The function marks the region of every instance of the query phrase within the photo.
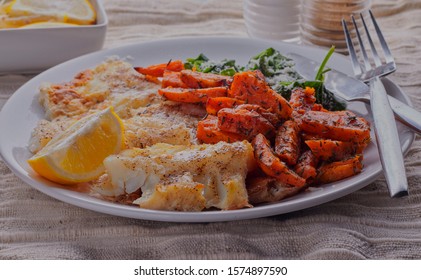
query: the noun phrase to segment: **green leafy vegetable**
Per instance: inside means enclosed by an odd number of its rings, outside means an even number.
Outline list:
[[[283,55],[278,51],[272,48],[268,48],[250,59],[250,60],[244,69],[251,70],[260,70],[264,74],[269,85],[277,92],[287,99],[289,100],[292,89],[300,83],[304,82],[303,78],[295,71],[294,66],[295,64],[293,60]]]
[[[335,99],[334,95],[325,88],[323,82],[324,78],[324,74],[330,70],[329,68],[325,69],[326,64],[336,48],[332,47],[328,52],[321,65],[319,68],[314,81],[306,81],[295,70],[295,64],[293,60],[281,54],[273,48],[268,48],[257,55],[251,58],[246,67],[249,70],[260,70],[265,76],[269,85],[277,92],[287,99],[289,100],[292,90],[297,87],[305,88],[307,86],[315,88],[315,92],[316,102],[323,105],[323,107],[329,110],[341,110],[345,109],[345,105]]]
[[[346,109],[346,105],[335,98],[333,93],[326,89],[323,83],[324,81],[324,74],[331,70],[330,68],[325,68],[327,63],[331,56],[334,52],[335,48],[333,45],[329,50],[321,64],[319,68],[314,81],[307,81],[303,86],[309,86],[314,87],[316,91],[315,95],[316,99],[316,102],[323,105],[323,107],[331,111],[335,111],[342,110]]]
[[[333,94],[326,89],[323,84],[324,74],[330,70],[329,68],[325,69],[327,62],[334,51],[334,46],[329,51],[322,63],[318,71],[314,81],[306,81],[298,74],[294,68],[295,64],[293,60],[283,55],[278,51],[272,48],[266,49],[250,59],[246,66],[242,67],[236,64],[235,60],[229,59],[225,59],[218,62],[212,61],[202,53],[195,58],[187,58],[185,64],[185,69],[193,69],[196,71],[207,73],[214,73],[223,75],[232,76],[238,72],[249,70],[260,70],[264,75],[268,83],[273,89],[284,97],[289,100],[292,90],[297,87],[314,87],[316,91],[316,102],[323,105],[323,107],[329,110],[341,110],[345,109],[345,105],[336,100]]]
[[[241,71],[241,67],[237,66],[235,60],[231,60],[225,59],[219,62],[210,61],[204,54],[200,54],[197,58],[190,58],[186,59],[186,61],[184,65],[185,69],[194,69],[197,71],[207,73],[212,73],[224,75],[228,76],[232,76],[236,73]]]
[[[316,75],[315,80],[324,82],[324,74],[331,70],[330,68],[325,69],[325,67],[332,54],[334,53],[335,48],[333,45],[329,50],[327,54],[321,64]]]

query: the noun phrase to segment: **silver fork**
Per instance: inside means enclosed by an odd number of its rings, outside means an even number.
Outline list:
[[[408,186],[402,152],[393,112],[390,106],[386,91],[380,79],[380,77],[393,73],[397,68],[389,48],[371,11],[369,11],[370,15],[372,21],[384,54],[385,62],[382,63],[369,32],[367,25],[362,14],[360,15],[371,50],[374,63],[374,68],[371,64],[366,51],[363,40],[354,17],[355,16],[351,16],[354,27],[356,32],[362,55],[363,64],[360,64],[346,22],[343,18],[342,23],[355,77],[365,82],[369,83],[370,89],[371,108],[374,121],[374,127],[380,158],[391,197],[399,197],[408,195]]]

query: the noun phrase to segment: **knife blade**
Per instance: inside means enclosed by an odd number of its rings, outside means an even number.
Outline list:
[[[350,102],[355,101],[362,101],[368,103],[370,102],[369,92],[369,88],[365,83],[336,70],[332,69],[325,75],[324,86],[336,96]],[[388,95],[389,102],[396,118],[404,124],[419,134],[421,134],[421,112],[416,111],[416,110],[392,96]],[[286,55],[295,61],[295,69],[305,80],[314,80],[319,67],[320,63],[298,54],[294,53],[290,53]]]

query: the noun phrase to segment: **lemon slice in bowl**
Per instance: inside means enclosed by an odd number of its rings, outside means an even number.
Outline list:
[[[53,1],[49,0],[13,0],[6,9],[8,14],[13,17],[24,16],[34,16],[44,18],[48,18],[55,21],[79,24],[93,24],[96,20],[96,12],[89,0],[57,0]]]
[[[104,171],[103,160],[109,155],[118,153],[124,146],[124,129],[121,121],[114,111],[111,107],[81,119],[75,123],[62,133],[53,138],[47,145],[36,154],[28,160],[29,165],[40,175],[54,182],[62,184],[71,184],[87,182],[98,177]]]

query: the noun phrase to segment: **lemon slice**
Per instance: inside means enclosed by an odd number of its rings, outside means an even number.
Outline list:
[[[54,22],[36,22],[38,23],[33,23],[22,26],[19,28],[25,29],[40,28],[44,28],[61,27],[71,27],[80,26],[77,24],[68,23]]]
[[[95,23],[96,17],[96,13],[92,5],[89,0],[57,0],[53,1],[49,0],[14,0],[7,6],[7,12],[11,17],[26,16],[36,16],[45,18],[46,17],[59,22],[65,22],[79,24],[91,24]]]
[[[110,107],[79,120],[62,133],[54,138],[40,151],[28,160],[29,165],[40,175],[54,182],[65,184],[71,184],[89,181],[96,178],[104,171],[103,160],[109,155],[118,153],[124,147],[124,130],[123,125],[120,119],[115,113],[112,107]]]

